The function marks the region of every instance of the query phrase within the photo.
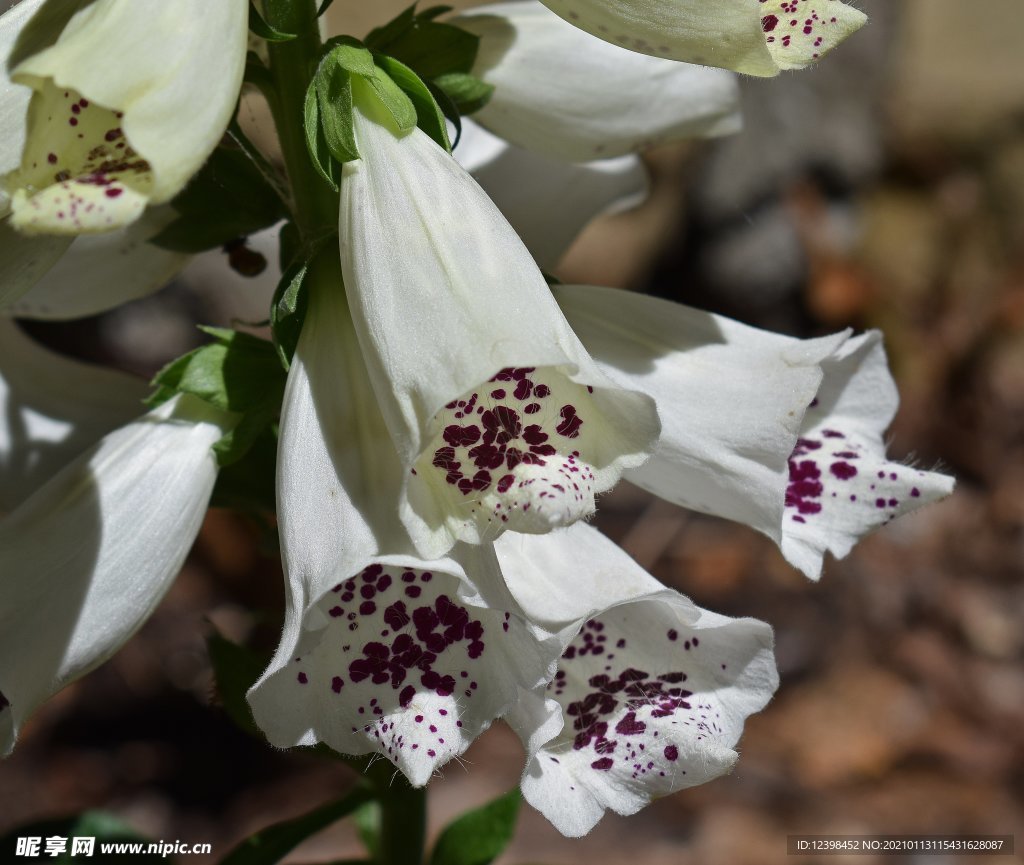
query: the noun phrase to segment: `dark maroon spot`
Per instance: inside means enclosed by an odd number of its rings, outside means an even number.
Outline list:
[[[300,684],[308,684],[308,679],[307,675],[303,672],[298,672],[297,679]]]
[[[762,28],[765,33],[772,32],[778,24],[778,17],[774,15],[767,15],[762,18]]]
[[[331,686],[334,693],[340,693],[343,687],[344,683],[342,678],[338,676],[333,676]]]
[[[670,745],[665,747],[664,751],[664,755],[667,760],[673,762],[677,760],[679,755],[677,746]]]
[[[591,768],[601,771],[606,771],[612,768],[614,762],[612,758],[604,757],[591,763]]]
[[[857,468],[847,462],[835,462],[830,467],[831,473],[840,480],[848,480],[857,475]]]
[[[116,198],[120,196],[124,191],[122,188],[114,187],[110,187],[105,190],[105,195],[109,198]]]

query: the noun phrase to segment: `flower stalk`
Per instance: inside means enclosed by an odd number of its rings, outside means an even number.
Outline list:
[[[302,114],[306,91],[322,50],[315,0],[265,0],[265,11],[268,24],[283,33],[294,34],[295,38],[284,41],[267,43],[270,61],[270,69],[277,97],[270,102],[292,191],[292,206],[296,224],[305,240],[336,229],[338,207],[336,195],[317,173],[308,156]]]

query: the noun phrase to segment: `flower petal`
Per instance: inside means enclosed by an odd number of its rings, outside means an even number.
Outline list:
[[[12,510],[61,468],[107,433],[138,415],[148,390],[144,381],[125,374],[82,363],[49,351],[31,340],[12,321],[0,318],[0,513]]]
[[[463,548],[456,559],[425,561],[410,555],[383,553],[411,546],[394,517],[402,470],[376,405],[348,315],[339,279],[316,287],[290,373],[282,420],[279,468],[279,515],[287,584],[286,627],[273,662],[248,695],[257,722],[274,745],[286,747],[324,742],[342,753],[383,753],[417,786],[427,782],[437,767],[458,754],[516,699],[519,688],[533,688],[551,676],[559,644],[526,623],[508,594],[490,548]]]
[[[193,397],[181,396],[112,433],[65,468],[0,523],[0,571],[5,578],[0,600],[0,733],[4,753],[10,752],[21,724],[48,697],[108,659],[150,615],[177,574],[201,524],[217,472],[211,446],[230,425],[225,415]]]
[[[753,619],[732,619],[702,610],[680,594],[664,589],[629,595],[606,607],[609,579],[617,570],[634,589],[646,581],[641,568],[615,545],[584,525],[569,531],[526,540],[534,555],[515,564],[505,555],[506,540],[498,543],[503,567],[514,595],[538,593],[536,585],[524,590],[527,583],[579,585],[581,594],[597,586],[596,606],[568,644],[552,682],[543,689],[524,695],[507,718],[529,749],[522,785],[523,796],[564,834],[574,838],[588,833],[608,808],[626,816],[635,813],[654,798],[711,780],[729,771],[738,757],[735,751],[746,717],[764,707],[779,684],[772,653],[771,628]],[[603,557],[604,581],[586,574],[592,560]],[[568,551],[552,551],[559,544],[573,544]],[[574,563],[573,550],[585,557]]]
[[[788,561],[812,579],[819,578],[825,551],[842,559],[863,535],[901,515],[951,494],[955,483],[951,477],[886,460],[884,434],[897,408],[898,395],[888,367],[880,333],[874,330],[849,341],[823,364],[825,379],[803,420],[800,437],[789,461],[789,477],[781,548]]]
[[[473,8],[451,22],[482,38],[472,73],[496,88],[488,104],[474,115],[474,120],[517,146],[574,162],[618,156],[669,140],[730,134],[740,130],[739,89],[735,76],[725,71],[646,56],[597,39],[566,23],[535,0],[521,0]]]
[[[101,235],[76,237],[68,250],[30,289],[3,312],[17,317],[50,320],[67,320],[96,314],[148,295],[165,286],[189,262],[189,256],[160,248],[148,243],[176,214],[169,206],[148,209],[137,221],[121,229]]]
[[[7,75],[8,58],[23,28],[44,0],[22,0],[0,16],[0,175],[18,168],[26,133],[25,116],[32,93],[30,88],[12,82]],[[6,215],[9,206],[6,194],[0,189],[0,216]]]
[[[848,334],[803,341],[749,327],[732,320],[664,300],[610,288],[558,286],[554,292],[574,329],[604,371],[623,386],[641,389],[656,398],[663,432],[651,461],[627,473],[624,477],[674,504],[747,524],[781,542],[788,459],[800,434],[801,420],[823,377],[821,365],[846,339]]]
[[[0,16],[0,176],[18,167],[25,138],[25,115],[32,91],[25,86],[11,82],[7,75],[7,60],[22,29],[41,4],[43,0],[23,0]],[[5,192],[0,187],[0,310],[18,298],[47,271],[69,246],[70,239],[49,237],[23,238],[10,226],[8,217],[10,202]]]
[[[866,15],[838,0],[718,0],[712,6],[702,0],[542,0],[545,5],[574,25],[601,38],[639,53],[725,68],[757,76],[773,76],[780,70],[806,67],[866,23]]]
[[[356,94],[355,127],[363,159],[345,164],[341,194],[341,261],[355,325],[384,417],[408,473],[400,514],[422,557],[437,558],[459,540],[475,544],[509,530],[539,532],[583,518],[594,510],[594,495],[612,487],[623,469],[642,463],[657,432],[656,411],[648,397],[614,387],[595,366],[567,324],[529,253],[487,196],[449,155],[416,128],[403,135],[391,126],[369,93]]]
[[[137,219],[148,202],[163,203],[173,197],[199,168],[218,143],[235,110],[246,60],[248,3],[240,0],[211,4],[198,0],[143,5],[133,0],[96,0],[74,14],[55,43],[19,63],[11,77],[35,90],[28,112],[28,135],[20,167],[5,181],[12,198],[15,226],[28,233],[75,234],[106,231]]]
[[[462,136],[454,155],[494,202],[527,247],[540,267],[549,271],[555,267],[578,234],[592,219],[605,212],[625,210],[641,203],[648,193],[648,177],[642,161],[634,155],[581,163],[572,163],[513,146],[491,134],[468,118],[462,120]]]

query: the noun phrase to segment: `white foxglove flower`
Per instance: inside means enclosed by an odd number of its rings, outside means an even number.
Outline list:
[[[641,203],[648,193],[648,177],[642,162],[636,155],[630,155],[581,163],[572,163],[514,146],[491,134],[467,117],[462,122],[462,136],[454,152],[457,159],[491,198],[527,247],[540,267],[549,270],[554,268],[577,235],[591,220],[602,213],[623,210]]]
[[[542,0],[546,6],[574,25],[605,40],[640,53],[725,68],[757,76],[773,76],[781,70],[803,68],[816,61],[863,25],[867,16],[839,0],[717,0],[712,4],[699,0]]]
[[[769,626],[753,619],[732,619],[698,608],[688,599],[660,585],[613,543],[585,525],[538,537],[505,536],[496,545],[509,588],[528,615],[555,628],[567,613],[584,618],[572,627],[554,679],[545,687],[524,695],[506,719],[521,737],[529,753],[521,787],[525,799],[565,835],[576,838],[589,832],[607,809],[628,816],[655,798],[708,781],[730,771],[737,758],[736,748],[746,717],[765,707],[778,685]]]
[[[27,135],[19,168],[6,175],[5,186],[12,199],[12,223],[24,233],[78,234],[111,230],[136,220],[148,204],[166,202],[179,192],[215,148],[235,111],[244,68],[248,31],[248,3],[242,0],[160,2],[156,0],[94,0],[72,15],[53,44],[19,61],[10,73],[13,80],[34,90],[27,117]],[[56,23],[39,19],[61,14],[51,3],[33,19],[33,27]]]
[[[664,300],[608,288],[559,286],[553,290],[573,327],[602,369],[621,386],[644,390],[657,400],[663,432],[653,458],[624,477],[675,504],[748,524],[777,542],[788,560],[814,580],[819,576],[825,550],[844,557],[859,537],[893,517],[948,495],[954,482],[948,477],[886,462],[883,434],[895,411],[897,398],[877,331],[849,340],[848,333],[807,341],[777,335]]]
[[[15,508],[63,466],[110,431],[136,417],[140,412],[148,389],[143,381],[122,373],[82,363],[56,354],[39,345],[22,332],[13,321],[0,318],[0,515]]]
[[[323,742],[345,754],[382,753],[418,787],[426,783],[437,767],[465,751],[469,744],[515,701],[519,688],[533,689],[551,676],[559,645],[525,622],[504,586],[490,547],[463,547],[456,557],[427,562],[409,553],[411,545],[395,515],[403,472],[377,406],[338,279],[314,285],[310,308],[289,375],[282,416],[278,479],[280,533],[286,576],[286,622],[280,646],[270,666],[248,695],[255,719],[273,745],[287,747]]]
[[[362,158],[345,164],[341,189],[341,263],[355,325],[382,413],[406,470],[400,514],[422,557],[442,556],[458,540],[474,544],[497,537],[503,530],[542,532],[593,513],[595,495],[611,487],[624,469],[641,464],[658,433],[658,422],[652,400],[614,385],[596,367],[564,319],[527,250],[489,198],[450,156],[418,129],[400,134],[372,94],[358,88],[353,122]]]
[[[669,140],[730,134],[740,129],[739,90],[735,76],[726,71],[649,57],[603,42],[570,25],[535,0],[518,0],[473,8],[451,22],[480,37],[479,52],[472,73],[496,88],[488,103],[473,116],[477,122],[517,146],[571,161],[582,161],[618,156]]]
[[[26,717],[48,697],[108,659],[148,618],[177,574],[201,524],[218,469],[210,446],[233,424],[225,414],[192,397],[182,395],[110,434],[59,472],[0,523],[0,717],[0,749],[8,754]]]

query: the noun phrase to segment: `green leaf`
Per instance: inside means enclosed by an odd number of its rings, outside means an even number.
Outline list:
[[[333,0],[323,0],[317,11],[317,18],[323,15],[333,3]]]
[[[347,815],[373,797],[373,792],[368,785],[360,784],[345,798],[328,804],[300,817],[273,825],[246,839],[237,846],[221,861],[221,865],[275,865],[289,852],[306,839]]]
[[[216,691],[220,704],[231,719],[239,728],[258,737],[262,737],[262,733],[255,724],[246,697],[247,690],[261,677],[269,662],[269,658],[230,641],[215,631],[207,639],[208,654],[214,671]]]
[[[275,42],[280,42],[289,41],[297,38],[295,34],[285,33],[274,28],[264,19],[257,8],[254,3],[250,2],[249,19],[249,29],[256,35],[268,41]]]
[[[513,836],[520,803],[519,790],[513,790],[480,808],[466,813],[445,828],[435,846],[430,861],[430,865],[489,865],[505,848]]]
[[[461,115],[467,115],[477,111],[484,107],[490,99],[494,91],[494,86],[483,81],[470,74],[459,72],[452,72],[436,77],[432,82],[445,93],[457,107]]]
[[[319,126],[324,135],[328,150],[333,158],[340,163],[356,160],[359,156],[355,138],[352,113],[352,74],[329,54],[321,63],[314,77],[319,115]]]
[[[303,260],[294,263],[284,272],[275,292],[270,311],[273,343],[284,368],[289,369],[300,336],[308,304],[308,292],[304,291],[306,275],[308,271],[308,262]]]
[[[458,108],[445,92],[438,87],[431,81],[427,81],[426,83],[430,92],[446,119],[452,123],[455,128],[455,138],[451,146],[453,151],[461,139],[462,133],[462,128],[461,115]]]
[[[261,431],[243,457],[229,465],[223,467],[218,474],[210,503],[211,507],[227,508],[255,516],[264,530],[263,546],[269,551],[275,551],[277,546],[277,529],[264,518],[268,515],[273,515],[276,510],[276,491],[275,486],[278,438],[276,425],[272,423]]]
[[[385,71],[376,65],[373,77],[364,78],[388,112],[400,130],[404,131],[414,128],[417,124],[418,116],[417,111],[411,99]]]
[[[170,204],[180,215],[151,240],[158,246],[180,252],[195,253],[218,247],[231,240],[251,234],[284,219],[288,213],[287,208],[276,190],[245,151],[233,142],[217,148],[193,180]]]
[[[101,844],[123,842],[149,843],[150,839],[140,834],[133,828],[114,815],[101,811],[87,811],[73,816],[35,822],[18,826],[0,838],[0,853],[11,862],[18,861],[43,861],[60,865],[72,865],[84,861],[98,865],[149,865],[157,857],[143,853],[102,853]],[[57,836],[68,839],[67,851],[55,857],[43,856],[39,859],[17,859],[15,854],[18,837],[38,837],[42,839]],[[71,856],[71,845],[75,837],[96,839],[94,856],[90,857]],[[172,865],[177,860],[165,858],[158,860]],[[42,854],[46,845],[44,840],[40,845]]]
[[[304,129],[308,153],[317,172],[331,187],[336,193],[339,189],[340,167],[331,155],[320,121],[319,105],[315,77],[307,89],[304,102]]]
[[[222,467],[241,460],[259,436],[277,417],[283,397],[286,378],[274,347],[269,341],[232,330],[201,327],[203,331],[214,338],[213,342],[192,351],[170,363],[159,372],[152,382],[157,389],[148,401],[150,405],[158,405],[178,392],[192,394],[223,410],[235,412],[241,415],[238,424],[215,444],[213,449]]]
[[[381,809],[378,802],[372,801],[361,806],[354,814],[354,819],[359,837],[373,859],[379,859],[380,853]]]
[[[414,24],[416,17],[415,8],[418,3],[414,2],[388,23],[380,27],[374,28],[366,37],[366,43],[370,48],[378,49],[390,43],[400,36]]]
[[[479,45],[479,37],[452,25],[431,21],[417,20],[414,25],[397,38],[383,46],[379,50],[404,62],[424,78],[433,78],[449,72],[470,72],[476,58]]]
[[[443,113],[429,88],[412,69],[394,58],[383,55],[377,55],[376,62],[410,99],[416,111],[418,126],[426,132],[433,140],[450,153],[452,148],[448,135]]]

